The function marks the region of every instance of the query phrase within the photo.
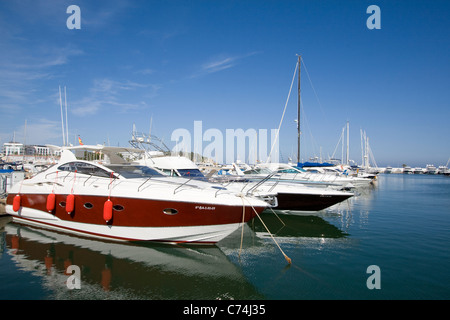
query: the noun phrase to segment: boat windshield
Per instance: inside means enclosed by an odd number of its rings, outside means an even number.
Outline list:
[[[244,174],[264,174],[268,175],[272,173],[272,171],[268,169],[264,168],[254,168],[256,169],[252,169],[245,171],[244,170]]]
[[[280,173],[300,173],[301,171],[295,168],[289,168],[287,169],[281,169],[277,171]]]
[[[132,165],[107,165],[108,168],[126,178],[127,179],[146,178],[164,176],[156,170],[146,166]]]
[[[110,177],[111,173],[93,164],[85,162],[77,161],[73,161],[75,162],[70,162],[62,165],[58,167],[58,170],[63,171],[76,172],[81,174],[92,175],[100,177]]]

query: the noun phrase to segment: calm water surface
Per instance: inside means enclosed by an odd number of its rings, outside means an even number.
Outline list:
[[[214,247],[117,244],[76,237],[12,223],[8,217],[0,218],[0,299],[248,299],[267,300],[290,299],[450,299],[450,185],[450,177],[441,176],[392,174],[379,176],[376,186],[337,206],[313,215],[278,215],[268,212],[260,216],[275,238],[270,237],[263,225],[257,218]],[[80,289],[69,290],[66,284],[70,276],[64,273],[69,265],[79,266],[81,273]],[[378,265],[380,289],[367,289],[367,279],[372,275],[366,271],[370,265]],[[281,250],[293,261],[290,266],[286,261]]]

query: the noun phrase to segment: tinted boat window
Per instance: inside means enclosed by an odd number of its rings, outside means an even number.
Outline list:
[[[82,162],[71,162],[65,164],[58,167],[58,170],[62,171],[66,171],[75,172],[88,175],[92,175],[102,177],[110,177],[111,173],[93,164]]]
[[[199,169],[178,169],[178,173],[179,172],[181,176],[188,177],[193,177],[195,178],[200,177],[204,177],[204,176],[200,171]]]
[[[294,169],[282,169],[277,172],[284,173],[298,173],[300,172]]]
[[[119,174],[128,179],[139,178],[147,178],[157,176],[163,176],[162,174],[155,170],[151,168],[146,166],[124,165],[108,165],[107,167],[113,171]]]
[[[253,169],[245,171],[244,170],[244,174],[271,174],[272,172],[270,170],[262,168],[255,168],[257,169]]]

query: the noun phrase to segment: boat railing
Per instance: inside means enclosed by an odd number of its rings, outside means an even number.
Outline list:
[[[268,181],[269,180],[276,174],[276,172],[272,172],[258,182],[247,191],[247,196],[250,192],[251,193],[257,188]]]
[[[194,178],[188,178],[190,179],[186,179],[186,181],[178,186],[179,187],[175,188],[173,194],[175,194],[176,190],[185,185],[193,179]]]
[[[90,175],[87,179],[86,178],[83,184],[83,188],[84,187],[86,183],[94,174],[93,173],[91,174]]]
[[[63,178],[63,182],[65,182],[66,179],[72,172],[69,171],[67,175]]]
[[[224,190],[228,190],[225,188],[233,182],[231,181],[227,181],[229,182],[225,185],[224,185],[215,192],[215,198],[216,198],[219,192],[219,191]]]
[[[152,177],[147,178],[138,188],[137,191],[140,192],[140,188],[149,181]]]
[[[143,190],[144,185],[148,183],[148,181],[152,179],[152,181],[170,185],[175,186],[173,193],[174,194],[183,186],[188,186],[192,188],[199,188],[196,185],[188,184],[191,181],[195,179],[193,178],[185,179],[185,181],[181,182],[170,181],[164,180],[158,180],[157,176],[150,176],[138,186],[137,191],[140,192]],[[79,183],[83,180],[83,188],[86,184],[93,176],[97,176],[93,173],[88,175],[85,179],[78,179]],[[110,180],[108,184],[108,189],[112,188],[114,181],[120,178],[114,174],[114,175],[110,177]],[[66,182],[66,180],[74,172],[69,171],[65,176],[60,176],[57,180],[62,179],[62,182]],[[45,179],[50,179],[48,178],[55,174],[58,172],[50,172],[45,175]]]
[[[51,173],[47,173],[45,176],[45,178],[46,180],[48,176],[51,175],[58,173],[56,172],[49,172]]]
[[[280,180],[279,178],[277,181],[276,179],[276,181],[271,187],[269,190],[270,193],[276,186],[277,185],[279,184]]]
[[[110,178],[110,183],[108,185],[108,189],[110,189],[113,182],[117,179],[118,179],[116,175],[115,176],[113,172],[112,171]],[[86,181],[91,177],[92,177],[93,174],[92,173],[88,179],[86,179]]]

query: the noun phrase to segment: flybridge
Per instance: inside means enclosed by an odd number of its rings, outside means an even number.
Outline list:
[[[108,157],[107,162],[111,164],[123,164],[129,162],[127,158],[135,155],[142,155],[144,152],[144,150],[130,147],[115,147],[99,145],[81,145],[79,146],[73,146],[62,148],[63,149],[70,150],[74,152],[83,152],[85,151],[97,153],[104,155]],[[75,156],[71,153],[73,152],[66,153],[62,152],[62,156],[73,157]]]

